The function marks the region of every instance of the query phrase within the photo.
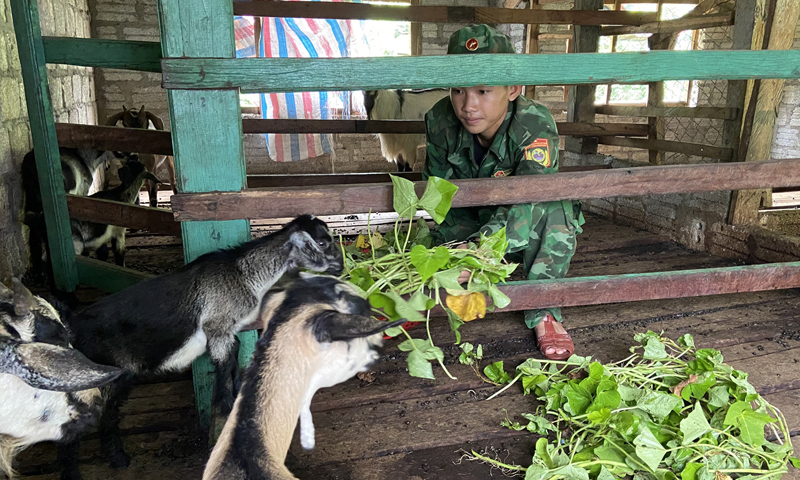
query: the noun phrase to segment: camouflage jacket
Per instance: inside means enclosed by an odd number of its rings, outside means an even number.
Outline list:
[[[513,175],[529,175],[554,173],[558,171],[558,157],[559,137],[554,119],[546,107],[520,95],[515,101],[509,103],[508,112],[480,166],[473,160],[474,136],[463,128],[452,107],[449,97],[442,99],[426,114],[427,157],[422,177],[436,176],[447,179],[485,178]],[[509,253],[526,249],[532,228],[533,204],[519,204],[496,207],[463,209],[453,209],[439,229],[442,241],[463,240],[483,233],[491,234],[505,226],[509,239]],[[562,201],[567,221],[578,227],[583,223],[579,208],[573,208],[573,201]],[[472,231],[465,235],[467,229]]]

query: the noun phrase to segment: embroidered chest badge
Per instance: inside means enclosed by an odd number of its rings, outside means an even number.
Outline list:
[[[531,160],[547,168],[551,167],[552,165],[551,159],[549,153],[549,146],[548,139],[544,138],[538,138],[524,148],[524,155],[526,160]]]
[[[499,170],[493,174],[494,179],[495,178],[499,178],[504,177],[510,175],[511,171],[512,170]]]
[[[479,41],[475,38],[471,38],[466,41],[465,46],[468,51],[473,51],[477,50],[479,46]]]

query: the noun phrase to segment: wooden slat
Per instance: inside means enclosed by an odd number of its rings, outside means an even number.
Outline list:
[[[639,25],[655,21],[655,14],[642,12],[619,12],[596,10],[520,10],[502,8],[472,7],[377,5],[362,3],[344,3],[300,1],[283,3],[275,2],[233,1],[234,14],[252,16],[333,19],[358,19],[437,23],[447,23],[566,24],[589,25]]]
[[[70,217],[80,220],[113,225],[142,230],[146,230],[150,232],[177,236],[181,235],[180,223],[175,222],[172,212],[161,209],[138,206],[119,202],[72,195],[67,195],[67,203]]]
[[[705,145],[663,140],[640,139],[636,138],[608,137],[598,137],[601,144],[661,151],[662,152],[674,152],[688,155],[692,155],[729,161],[731,159],[732,149],[716,147]]]
[[[737,118],[739,109],[735,108],[715,107],[658,107],[606,105],[604,106],[597,106],[595,110],[597,114],[621,116],[635,116],[650,117],[654,116],[671,117],[696,118],[723,119],[728,120]]]
[[[800,262],[786,262],[755,265],[663,272],[596,276],[549,280],[509,282],[498,287],[511,301],[508,307],[495,310],[499,312],[527,310],[545,308],[579,306],[678,298],[796,288],[800,286]],[[443,317],[444,311],[437,306],[430,314]],[[265,328],[262,324],[256,323],[247,328]]]
[[[160,72],[161,46],[159,42],[134,41],[91,38],[57,37],[43,37],[46,62],[53,64],[64,64],[80,66],[110,68],[154,72]]]
[[[607,36],[646,33],[663,34],[683,31],[733,25],[733,13],[722,13],[724,14],[703,15],[705,16],[682,18],[650,23],[637,26],[616,26],[602,27],[600,30],[600,35]]]
[[[154,278],[154,275],[136,271],[109,263],[85,257],[77,256],[76,261],[78,274],[80,279],[80,283],[94,287],[109,293],[115,293],[147,279]]]
[[[168,155],[173,155],[172,141],[170,132],[164,131],[77,124],[55,123],[59,147],[84,148]],[[423,121],[330,120],[307,120],[285,119],[274,120],[260,119],[243,119],[243,133],[249,134],[266,133],[344,133],[348,134],[405,133],[425,133]],[[605,135],[626,136],[642,136],[647,134],[645,125],[629,123],[589,123],[557,122],[559,134],[577,136]]]
[[[549,175],[516,176],[493,179],[452,180],[460,189],[453,199],[453,207],[496,205],[572,199],[602,198],[612,196],[630,196],[673,193],[687,193],[773,186],[790,186],[800,182],[800,159],[791,159],[751,163],[723,163],[630,168],[588,172],[560,173]],[[178,221],[274,218],[294,216],[311,211],[318,215],[334,215],[351,213],[392,211],[392,186],[386,185],[350,186],[350,185],[310,188],[285,188],[224,193],[180,194],[172,196],[172,208]],[[417,190],[420,195],[424,191],[425,183],[417,182]]]
[[[305,58],[276,58],[204,59],[170,58],[162,60],[163,86],[170,89],[229,89],[238,87],[251,92],[284,92],[334,90],[369,90],[391,88],[410,88],[491,85],[550,85],[618,83],[642,83],[660,80],[778,78],[796,78],[796,67],[800,62],[800,50],[768,51],[711,51],[655,51],[651,52],[517,55],[509,54],[317,59]],[[253,2],[262,5],[272,2]]]
[[[265,188],[332,185],[376,183],[391,183],[390,174],[386,173],[353,173],[347,174],[273,175],[248,175],[248,188]],[[584,166],[563,166],[559,168],[560,172],[570,172],[603,170],[613,168],[609,165],[588,165]],[[391,174],[403,177],[415,182],[422,180],[420,172],[401,172]]]
[[[56,123],[56,130],[59,146],[74,148],[83,148],[167,155],[173,155],[172,141],[170,132],[166,131],[103,126],[62,123]]]
[[[50,261],[52,268],[53,280],[57,288],[64,291],[73,291],[78,282],[78,272],[75,265],[70,223],[67,211],[59,151],[56,134],[41,32],[37,2],[33,0],[19,0],[11,3],[12,13],[26,102],[34,149],[37,153],[35,159],[48,238]]]
[[[257,119],[243,119],[243,132],[248,134],[265,133],[362,133],[370,134],[383,133],[405,133],[414,134],[425,133],[425,126],[424,121],[378,120],[333,120]],[[592,123],[570,122],[557,122],[558,133],[562,135],[579,136],[620,135],[641,136],[647,133],[644,125],[629,123]]]

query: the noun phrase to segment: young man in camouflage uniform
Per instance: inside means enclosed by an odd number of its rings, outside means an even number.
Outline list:
[[[449,179],[484,178],[555,173],[558,169],[559,138],[554,120],[547,108],[520,95],[522,85],[452,88],[450,95],[437,103],[426,115],[427,159],[422,175],[424,179],[433,176]],[[507,255],[509,259],[520,263],[529,279],[564,278],[575,250],[575,236],[580,233],[583,220],[578,203],[571,200],[499,206],[452,209],[434,234],[439,243],[479,238],[481,232],[489,235],[505,226],[509,245]],[[560,308],[525,311],[525,323],[535,331],[540,350],[549,359],[563,359],[574,353],[573,342],[560,323],[562,319]],[[509,38],[484,24],[460,29],[451,36],[447,54],[490,53],[516,53]]]

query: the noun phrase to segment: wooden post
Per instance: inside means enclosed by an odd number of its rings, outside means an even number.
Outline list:
[[[766,18],[766,0],[739,0],[736,2],[735,23],[733,29],[733,50],[761,49],[761,42],[763,37]],[[739,115],[734,119],[726,120],[723,124],[723,131],[722,146],[733,149],[732,161],[737,161],[739,157],[738,152],[748,86],[748,80],[728,80],[726,107],[738,109]]]
[[[539,42],[540,24],[528,24],[526,30],[525,54],[535,54],[539,53]],[[527,85],[525,88],[525,96],[531,100],[535,100],[535,85]],[[532,9],[539,8],[539,0],[529,0],[529,7]]]
[[[595,116],[594,100],[596,85],[582,85],[569,88],[569,97],[567,111],[568,121],[579,122],[594,122]],[[574,53],[597,52],[600,26],[574,25]],[[590,137],[579,138],[573,137],[567,137],[565,147],[567,151],[578,153],[597,153],[598,138]],[[575,10],[598,10],[603,8],[603,0],[575,0]]]
[[[662,107],[664,94],[664,81],[653,82],[648,84],[648,92],[647,107]],[[652,141],[664,140],[665,132],[665,122],[663,117],[648,117],[648,139]],[[654,165],[659,165],[663,163],[664,153],[657,150],[649,150],[648,153],[650,163]],[[663,9],[663,0],[658,0],[657,9],[657,17],[660,22]]]
[[[245,189],[246,181],[241,114],[238,89],[223,90],[168,90],[168,97],[178,192],[239,191]],[[235,58],[232,3],[228,0],[160,0],[161,40],[164,58],[193,57]],[[238,245],[250,239],[249,221],[244,220],[193,222],[182,224],[184,259],[189,262],[208,252]],[[193,369],[196,402],[202,424],[208,424],[211,418],[211,402],[213,386],[213,370],[208,355],[204,356],[194,362]],[[246,332],[242,342],[242,349],[253,351],[256,337],[255,332]]]
[[[66,201],[53,113],[48,84],[47,72],[37,4],[36,0],[12,0],[11,4],[15,33],[17,41],[31,131],[34,147],[47,232],[52,273],[56,288],[63,291],[73,291],[78,283],[78,271],[76,265]]]
[[[418,22],[410,22],[410,29],[411,53],[412,56],[418,56],[422,55],[422,31],[421,29],[422,23]],[[411,0],[411,5],[416,6],[421,5],[421,0]]]
[[[760,84],[753,119],[753,126],[745,158],[746,162],[770,159],[775,123],[782,96],[785,79],[763,79]],[[786,50],[791,48],[795,30],[800,13],[800,3],[795,0],[778,0],[774,13],[772,26],[769,33],[769,50]],[[733,191],[728,221],[733,224],[755,224],[758,219],[758,210],[762,205],[762,199],[767,195],[767,201],[771,207],[771,196],[765,190]]]

